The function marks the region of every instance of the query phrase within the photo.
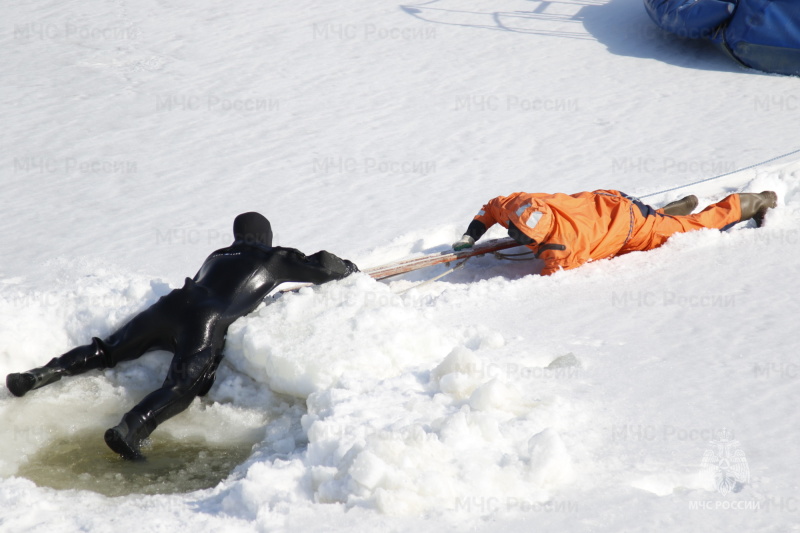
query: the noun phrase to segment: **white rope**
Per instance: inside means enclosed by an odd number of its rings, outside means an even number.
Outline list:
[[[437,276],[428,280],[421,282],[410,287],[406,289],[400,291],[396,294],[403,294],[413,289],[421,287],[434,282],[451,273],[454,271],[463,267],[469,259],[468,257],[448,270]]]
[[[755,168],[792,155],[800,153],[800,149],[798,149],[787,153],[759,163],[742,168],[715,176],[684,185],[675,187],[661,191],[640,196],[639,199],[662,194],[685,188],[702,183],[718,179],[741,172]]]

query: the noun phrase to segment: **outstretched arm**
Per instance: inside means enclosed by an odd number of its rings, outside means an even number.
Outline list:
[[[355,264],[348,260],[344,260],[333,254],[324,250],[308,256],[294,249],[288,251],[285,258],[287,262],[286,281],[307,282],[318,284],[343,278],[359,270]]]
[[[485,234],[489,228],[499,221],[495,218],[496,205],[498,202],[498,197],[489,202],[481,209],[468,226],[466,231],[460,240],[453,244],[453,249],[457,251],[472,247],[477,240]]]
[[[477,240],[487,231],[487,227],[480,221],[475,218],[470,224],[460,240],[453,244],[453,249],[457,251],[472,247]]]

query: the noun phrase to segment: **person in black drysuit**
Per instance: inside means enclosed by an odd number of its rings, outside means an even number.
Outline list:
[[[104,438],[110,448],[127,459],[143,459],[140,449],[142,440],[148,437],[158,425],[187,408],[196,396],[204,396],[213,384],[216,370],[221,362],[227,329],[237,319],[253,311],[277,284],[287,281],[321,283],[340,279],[359,270],[355,265],[324,250],[308,257],[296,249],[272,246],[272,233],[269,221],[259,213],[249,212],[236,217],[233,227],[235,240],[231,246],[212,252],[192,279],[186,278],[184,286],[170,292],[105,339],[93,338],[90,344],[78,347],[52,360],[45,366],[21,373],[8,374],[6,384],[12,394],[19,396],[68,376],[80,374],[90,370],[114,367],[118,362],[136,359],[148,351],[160,349],[171,351],[174,355],[168,374],[161,388],[151,393],[125,415],[117,426],[106,431]]]

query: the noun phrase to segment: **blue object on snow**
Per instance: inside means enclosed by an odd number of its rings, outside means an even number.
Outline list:
[[[710,37],[716,28],[730,18],[735,8],[735,3],[723,0],[645,0],[645,6],[652,19],[662,28],[679,36],[695,38]]]
[[[736,11],[724,31],[724,43],[735,58],[746,66],[764,71],[792,75],[800,75],[800,0],[740,0]]]
[[[644,0],[645,7],[652,19],[663,29],[682,37],[706,38],[723,45],[734,58],[745,66],[763,71],[789,75],[800,75],[800,0]]]

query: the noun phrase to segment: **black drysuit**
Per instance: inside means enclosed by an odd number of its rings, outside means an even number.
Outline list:
[[[320,283],[340,279],[359,269],[353,264],[323,250],[308,257],[296,249],[271,246],[271,231],[268,239],[251,239],[241,233],[231,246],[216,251],[207,258],[196,275],[140,313],[106,339],[93,338],[91,344],[78,347],[51,361],[46,365],[66,375],[75,375],[94,369],[114,367],[118,362],[135,359],[148,351],[160,349],[173,352],[174,356],[167,376],[162,386],[147,396],[123,417],[117,436],[106,434],[106,440],[111,448],[130,458],[136,458],[140,441],[149,435],[159,424],[187,408],[195,397],[206,394],[214,381],[216,371],[221,360],[227,329],[235,320],[253,311],[278,284],[286,281]],[[121,438],[126,442],[121,447],[112,442]]]

